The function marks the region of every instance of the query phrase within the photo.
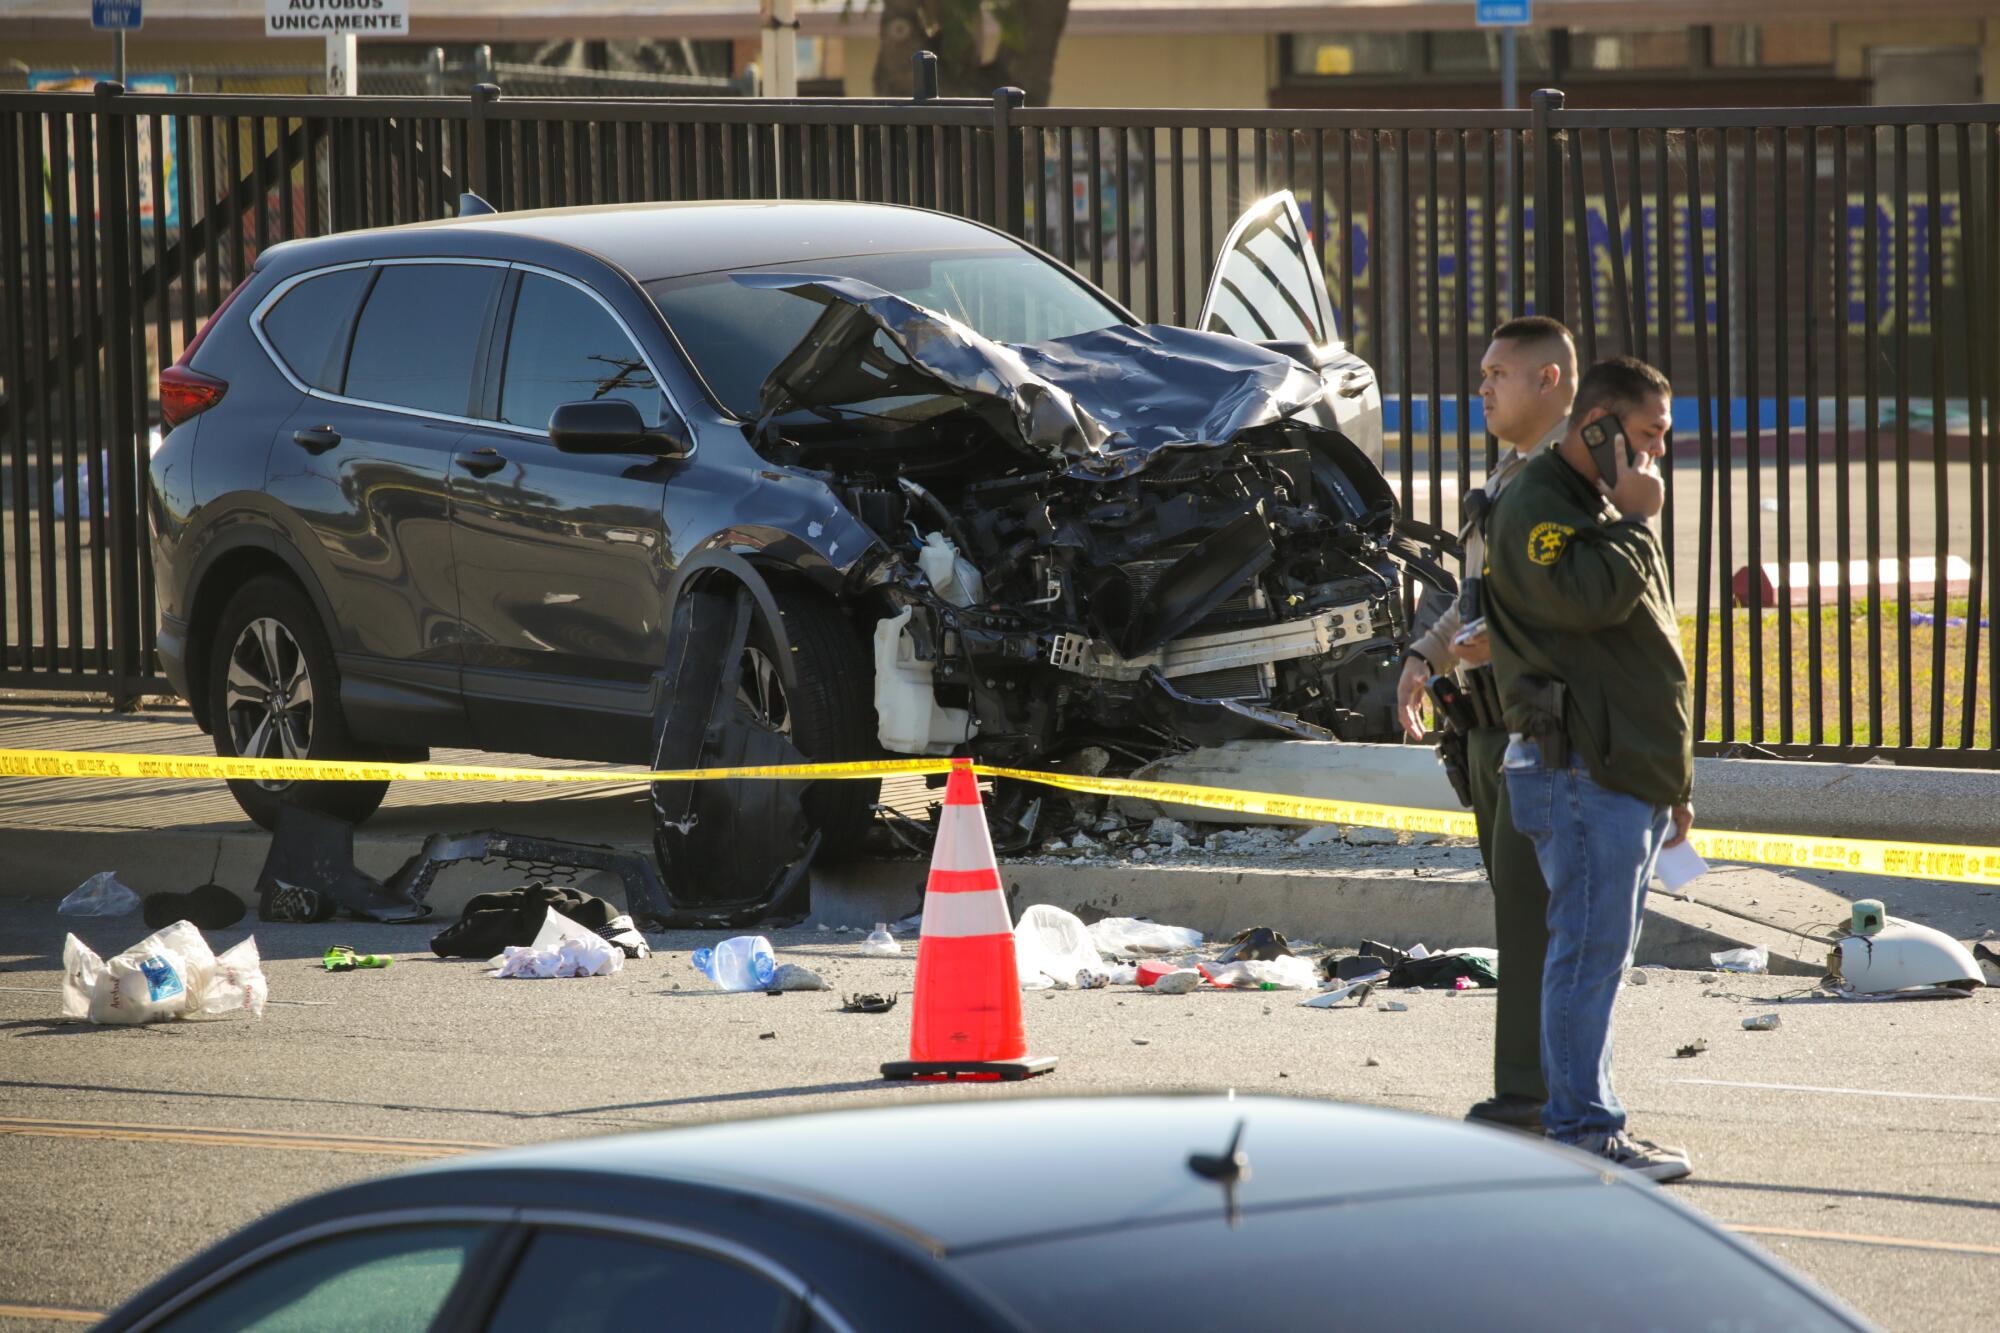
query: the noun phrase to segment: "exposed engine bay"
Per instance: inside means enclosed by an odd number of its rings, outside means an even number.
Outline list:
[[[811,328],[764,379],[747,439],[772,466],[815,479],[875,541],[845,568],[838,609],[872,643],[874,740],[889,755],[969,755],[997,763],[1060,765],[1068,754],[1108,752],[1125,771],[1164,753],[1243,738],[1381,740],[1392,736],[1407,579],[1456,592],[1440,561],[1453,544],[1447,535],[1405,521],[1381,471],[1344,432],[1329,387],[1373,376],[1344,348],[1323,365],[1305,345],[1252,343],[1219,332],[1120,324],[1033,344],[998,344],[958,321],[855,278],[758,272],[733,275],[742,286],[783,292],[822,307]],[[654,784],[655,841],[670,894],[747,920],[799,897],[813,855],[855,843],[855,783],[722,781]],[[655,758],[658,769],[866,756],[806,752],[757,719],[741,684],[743,653],[755,634],[749,598],[706,583],[684,597],[674,612]],[[1036,827],[1035,795],[997,791],[988,812],[997,845],[1024,842]]]
[[[1406,571],[1449,592],[1453,582],[1398,520],[1396,499],[1375,465],[1313,410],[1325,393],[1319,374],[1286,354],[1226,336],[1160,326],[1112,328],[1024,348],[991,344],[963,326],[858,281],[759,276],[827,307],[812,336],[767,380],[762,446],[773,458],[826,473],[883,547],[863,582],[873,601],[878,739],[892,754],[964,753],[1015,762],[1109,735],[1144,753],[1256,736],[1370,740],[1391,737]]]

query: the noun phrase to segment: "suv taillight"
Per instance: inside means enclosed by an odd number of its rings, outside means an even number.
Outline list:
[[[210,332],[247,285],[247,280],[233,288],[188,344],[174,364],[161,372],[158,393],[163,428],[168,431],[219,403],[228,389],[226,381],[189,369],[190,362]]]
[[[202,374],[177,363],[161,372],[159,383],[159,399],[163,427],[169,431],[221,401],[228,387],[226,382]]]

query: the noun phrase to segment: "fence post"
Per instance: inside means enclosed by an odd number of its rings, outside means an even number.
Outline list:
[[[1561,155],[1555,133],[1550,124],[1550,112],[1563,109],[1566,95],[1558,89],[1539,89],[1531,95],[1531,118],[1534,153],[1532,163],[1532,189],[1526,193],[1535,201],[1535,313],[1560,320],[1563,316],[1563,274],[1564,266],[1561,179]]]
[[[96,83],[95,129],[100,251],[105,258],[104,317],[105,388],[109,396],[109,437],[106,446],[109,492],[107,508],[112,604],[109,623],[112,699],[116,711],[130,711],[138,702],[141,681],[137,535],[138,501],[136,489],[138,406],[133,400],[135,376],[130,331],[134,322],[130,243],[136,222],[127,193],[126,142],[122,111],[117,104],[125,89],[117,82]]]
[[[938,64],[936,54],[925,49],[914,53],[912,57],[913,74],[912,89],[912,100],[918,102],[935,100],[939,97]]]
[[[993,150],[993,223],[1017,237],[1025,233],[1024,203],[1021,187],[1022,153],[1014,131],[1012,112],[1026,103],[1024,90],[1012,86],[996,89],[992,96],[994,137]]]
[[[488,192],[490,184],[497,174],[493,167],[497,146],[490,138],[489,105],[500,97],[500,89],[496,84],[481,82],[471,89],[471,118],[469,139],[468,190],[498,207],[497,203]]]

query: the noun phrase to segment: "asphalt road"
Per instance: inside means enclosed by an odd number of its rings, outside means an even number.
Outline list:
[[[885,1086],[875,1069],[906,1042],[907,1007],[881,1017],[838,1013],[839,991],[909,989],[914,961],[858,958],[855,936],[800,930],[775,934],[782,956],[822,970],[836,992],[769,996],[718,994],[688,964],[688,950],[714,937],[657,936],[664,951],[608,979],[534,982],[488,980],[478,963],[431,958],[426,927],[259,926],[274,1001],[264,1017],[107,1029],[60,1022],[60,950],[66,928],[109,955],[145,933],[139,922],[60,919],[48,902],[0,900],[0,1186],[9,1205],[0,1262],[0,1309],[101,1311],[199,1247],[288,1199],[469,1145],[506,1144],[726,1118],[932,1098],[1222,1089],[1345,1099],[1449,1117],[1486,1092],[1493,1006],[1491,995],[1408,994],[1409,1012],[1301,1010],[1295,993],[1217,993],[1168,998],[1131,990],[1031,993],[1026,1002],[1032,1045],[1061,1059],[1055,1075],[1020,1088]],[[1800,988],[1792,980],[1656,972],[1620,999],[1620,1085],[1640,1134],[1689,1147],[1699,1174],[1680,1196],[1752,1236],[1889,1328],[1937,1333],[1991,1328],[2000,1257],[2000,1061],[1992,1058],[2000,992],[1954,1001],[1865,1004],[1810,998],[1783,1003],[1779,1031],[1747,1033],[1739,1022]],[[399,955],[390,971],[325,974],[315,960],[334,941]],[[0,1328],[65,1326],[58,1320],[0,1317]],[[1699,1037],[1709,1051],[1678,1060],[1675,1049]],[[219,949],[246,933],[240,928],[211,937]],[[1428,1274],[1396,1275],[1414,1291]]]

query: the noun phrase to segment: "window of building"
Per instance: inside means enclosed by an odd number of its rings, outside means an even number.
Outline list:
[[[1831,67],[1834,59],[1833,31],[1830,23],[1805,24],[1723,25],[1711,29],[1710,63],[1719,68],[1766,68]]]
[[[1293,36],[1290,43],[1290,73],[1296,77],[1306,78],[1404,74],[1415,67],[1412,57],[1413,39],[1406,34],[1359,32],[1342,34]]]
[[[1624,71],[1685,69],[1690,63],[1690,30],[1687,26],[1657,28],[1613,29],[1574,27],[1569,29],[1569,68],[1580,71]]]
[[[1501,33],[1489,30],[1440,32],[1429,35],[1429,70],[1432,74],[1450,77],[1482,77],[1499,74],[1501,67]],[[1546,74],[1550,67],[1550,33],[1546,30],[1525,30],[1518,33],[1516,44],[1517,67],[1522,76]]]

